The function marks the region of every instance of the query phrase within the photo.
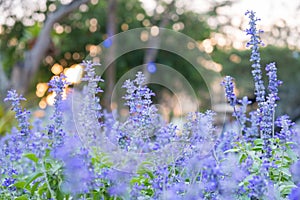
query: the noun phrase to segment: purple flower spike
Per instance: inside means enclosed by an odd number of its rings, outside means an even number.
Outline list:
[[[260,61],[259,45],[263,45],[259,35],[259,34],[263,32],[261,30],[257,30],[256,26],[256,22],[260,20],[260,19],[255,17],[255,12],[251,11],[248,11],[244,14],[248,16],[250,20],[249,25],[249,29],[246,29],[246,33],[251,36],[251,40],[247,43],[247,47],[251,46],[250,47],[252,51],[250,61],[252,62],[252,66],[253,70],[252,69],[252,74],[254,78],[255,85],[255,89],[256,101],[259,102],[263,102],[265,99],[265,87],[262,79],[262,75]]]
[[[226,76],[222,82],[221,85],[225,87],[225,93],[226,97],[229,102],[231,106],[235,106],[237,103],[237,99],[235,94],[234,93],[234,89],[233,78],[229,76]]]

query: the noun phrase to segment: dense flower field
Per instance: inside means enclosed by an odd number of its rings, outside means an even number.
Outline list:
[[[276,63],[269,63],[265,69],[268,82],[265,87],[261,66],[259,49],[262,44],[259,34],[263,31],[256,29],[256,24],[259,20],[251,10],[245,13],[251,19],[246,33],[251,37],[247,45],[251,49],[252,75],[254,79],[257,107],[250,111],[246,107],[251,103],[246,96],[240,99],[234,93],[233,77],[226,76],[221,84],[224,86],[227,100],[234,110],[233,115],[240,126],[238,132],[230,131],[219,133],[214,125],[215,112],[209,111],[202,113],[197,112],[187,115],[182,130],[173,124],[163,121],[151,99],[155,95],[145,84],[145,77],[140,71],[134,80],[128,80],[122,85],[126,93],[124,98],[129,109],[129,117],[125,120],[120,120],[112,114],[102,110],[97,94],[103,91],[97,86],[102,79],[96,75],[93,62],[84,62],[85,74],[82,80],[88,83],[82,88],[83,95],[77,113],[67,113],[72,108],[71,93],[65,101],[61,95],[67,84],[63,75],[56,77],[49,82],[52,91],[56,93],[53,113],[46,122],[37,119],[30,123],[30,112],[21,107],[21,101],[26,100],[14,90],[9,90],[5,101],[10,102],[19,126],[1,139],[0,158],[1,174],[0,199],[15,199],[19,200],[34,199],[195,199],[239,199],[243,200],[274,199],[300,199],[300,136],[293,128],[294,124],[287,115],[276,116],[276,103],[279,99],[278,88],[282,83],[277,77]],[[75,114],[77,121],[71,120]]]

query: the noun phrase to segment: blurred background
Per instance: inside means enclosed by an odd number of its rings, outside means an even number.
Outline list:
[[[280,88],[278,114],[288,113],[295,122],[300,119],[300,8],[300,3],[296,1],[270,0],[228,0],[82,0],[0,0],[0,99],[0,133],[5,133],[13,123],[13,115],[9,110],[9,105],[2,103],[8,89],[15,88],[29,100],[24,105],[32,110],[35,117],[43,117],[53,102],[54,94],[48,92],[47,82],[54,76],[64,73],[72,84],[78,83],[82,68],[80,64],[86,57],[101,54],[102,49],[98,45],[110,36],[135,28],[146,27],[166,28],[183,33],[197,41],[199,49],[210,56],[217,66],[214,70],[223,76],[230,75],[235,78],[237,97],[249,96],[253,100],[253,84],[249,59],[250,51],[246,47],[247,37],[244,32],[247,26],[248,21],[244,14],[247,10],[253,9],[261,19],[259,27],[265,31],[261,36],[265,46],[261,51],[263,69],[267,63],[275,62],[278,68],[279,78],[284,83]],[[100,85],[105,91],[100,97],[104,108],[111,110],[109,102],[115,83],[127,72],[136,66],[144,64],[159,63],[172,67],[185,77],[192,86],[198,98],[200,112],[210,108],[210,97],[203,78],[197,74],[187,61],[169,52],[158,50],[145,49],[131,52],[120,57],[107,68],[104,75],[105,82]],[[160,104],[164,102],[168,107],[168,120],[185,113],[179,113],[173,100],[173,94],[165,88],[155,85],[149,86],[158,94],[153,101]],[[141,36],[142,41],[146,39]]]

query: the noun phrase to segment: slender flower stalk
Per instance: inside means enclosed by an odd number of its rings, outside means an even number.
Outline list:
[[[60,77],[56,76],[49,82],[50,90],[49,88],[50,93],[51,91],[55,93],[54,104],[54,112],[51,118],[55,122],[49,126],[49,131],[48,129],[49,136],[52,140],[54,146],[58,146],[62,144],[65,133],[63,129],[63,114],[62,110],[63,92],[69,83],[65,80],[66,76],[62,74],[59,76]]]
[[[277,69],[275,64],[274,62],[269,64],[266,67],[266,69],[269,81],[268,88],[269,93],[267,97],[267,101],[269,102],[271,111],[272,111],[272,137],[274,137],[275,131],[275,109],[277,105],[276,102],[277,101],[279,100],[278,91],[278,85],[279,87],[282,83],[282,81],[278,80],[277,77]]]
[[[95,66],[101,65],[97,63],[93,63],[90,61],[85,61],[81,64],[84,68],[85,74],[81,80],[87,83],[83,88],[82,94],[84,94],[80,97],[79,104],[80,108],[81,108],[78,112],[77,120],[80,126],[79,133],[80,139],[84,141],[85,144],[90,144],[86,146],[96,145],[100,141],[99,137],[101,137],[99,133],[101,128],[104,124],[102,121],[103,115],[102,108],[100,104],[100,99],[97,94],[104,91],[99,87],[99,83],[104,81],[97,75],[95,71]]]
[[[23,96],[18,94],[16,91],[17,90],[9,90],[7,96],[4,100],[5,101],[10,101],[12,105],[12,109],[15,113],[16,118],[18,121],[19,126],[20,128],[20,132],[22,136],[27,136],[30,134],[30,130],[29,126],[30,126],[29,120],[29,116],[30,112],[25,109],[23,110],[21,106],[21,101],[26,101],[26,100]]]
[[[260,60],[259,45],[263,45],[262,41],[259,35],[264,31],[256,29],[256,22],[260,20],[259,18],[256,18],[255,13],[254,11],[248,11],[244,14],[248,16],[250,20],[249,25],[250,26],[246,31],[247,35],[251,35],[250,41],[246,44],[248,45],[246,46],[251,48],[251,56],[250,60],[252,63],[252,69],[253,67],[252,74],[254,79],[256,100],[259,103],[265,101],[265,87],[262,78],[262,73],[261,69]]]
[[[279,100],[278,93],[278,88],[282,83],[282,81],[277,79],[277,70],[276,66],[274,62],[272,62],[266,66],[266,69],[269,81],[268,87],[269,95],[272,95],[275,100]]]
[[[27,100],[23,96],[18,94],[15,90],[9,90],[7,96],[3,101],[10,101],[12,105],[12,109],[15,113],[15,118],[17,119],[20,130],[13,128],[10,135],[6,136],[2,142],[1,140],[2,151],[0,151],[1,161],[0,165],[2,170],[1,171],[2,176],[5,177],[2,181],[2,186],[8,187],[12,191],[16,190],[16,187],[12,186],[17,180],[15,177],[23,170],[14,164],[20,162],[23,153],[29,150],[29,138],[31,134],[29,119],[29,112],[25,109],[23,110],[21,106],[21,101]]]
[[[226,76],[222,82],[221,81],[221,85],[225,87],[225,93],[226,97],[229,102],[230,105],[234,107],[237,103],[237,98],[235,94],[234,93],[234,87],[233,78],[229,76]]]
[[[255,12],[251,11],[247,11],[245,15],[246,15],[250,18],[249,27],[246,31],[247,35],[251,36],[250,40],[247,44],[251,49],[251,56],[250,60],[252,63],[252,74],[254,79],[256,100],[258,103],[257,116],[258,114],[258,123],[260,136],[264,142],[264,153],[267,158],[271,157],[271,145],[270,138],[274,137],[275,127],[274,128],[275,114],[276,100],[278,100],[278,91],[277,87],[282,83],[277,80],[276,68],[274,63],[271,63],[265,67],[269,78],[269,84],[268,89],[269,93],[266,99],[266,94],[265,87],[262,78],[262,73],[261,69],[260,60],[259,45],[263,45],[263,44],[260,38],[260,35],[263,31],[256,29],[256,22],[261,19],[255,17]]]
[[[230,105],[233,107],[234,111],[233,116],[236,117],[237,121],[239,122],[240,130],[240,134],[242,134],[246,129],[245,125],[248,120],[247,115],[246,117],[247,106],[251,103],[246,96],[241,99],[237,99],[236,95],[234,93],[234,87],[233,78],[227,75],[221,83],[221,85],[225,87],[225,95]],[[241,104],[241,106],[238,110],[236,104]]]
[[[89,107],[90,105],[90,109],[94,112],[95,117],[100,118],[104,115],[103,114],[101,111],[102,108],[100,104],[100,98],[96,95],[99,93],[103,92],[103,90],[98,86],[99,82],[103,82],[104,81],[101,77],[96,74],[95,70],[95,66],[99,66],[101,64],[95,63],[90,62],[92,61],[85,61],[81,64],[85,67],[84,70],[86,72],[84,78],[83,76],[82,81],[84,81],[88,82],[87,88],[87,92],[88,96],[91,101]]]

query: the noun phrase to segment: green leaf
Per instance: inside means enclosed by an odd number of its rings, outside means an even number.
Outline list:
[[[40,160],[39,159],[36,155],[32,153],[27,153],[29,154],[24,154],[23,156],[31,160],[36,163]]]
[[[261,139],[255,139],[254,142],[255,145],[258,146],[263,146],[263,140]]]
[[[16,182],[16,183],[12,185],[20,189],[24,189],[24,187],[26,184],[26,182],[22,181],[18,181],[20,182]]]
[[[263,147],[264,146],[255,146],[251,148],[253,149],[251,150],[256,151],[262,151]]]
[[[224,152],[225,154],[228,153],[235,153],[240,151],[240,149],[231,149],[227,150]]]
[[[28,199],[25,195],[21,195],[23,196],[20,196],[14,199],[17,200],[28,200]]]
[[[247,157],[248,156],[244,153],[242,153],[239,158],[239,162],[242,163]]]
[[[297,187],[294,183],[290,182],[286,182],[288,183],[285,183],[279,187],[280,193],[284,195],[286,195],[290,194],[292,188],[296,188]]]
[[[25,187],[26,187],[30,184],[35,180],[40,177],[44,175],[43,174],[42,172],[37,172],[35,173],[31,176],[28,178],[28,180],[24,186]]]
[[[282,174],[283,172],[283,175],[287,177],[291,177],[292,176],[288,168],[279,168],[279,170]]]
[[[249,185],[247,184],[249,184],[249,180],[251,180],[255,174],[251,174],[253,173],[249,174],[240,184],[239,182],[239,186]]]
[[[32,186],[30,193],[31,191],[31,195],[35,195],[34,194],[38,187],[41,182],[37,182],[33,184],[35,185]]]
[[[254,161],[252,167],[252,169],[256,172],[258,172],[260,169],[261,164],[258,162]]]
[[[287,155],[288,153],[289,158],[293,160],[294,161],[295,161],[299,158],[297,158],[297,154],[294,152],[289,148],[286,150]]]
[[[41,197],[46,190],[47,192],[47,186],[45,182],[41,187],[38,188],[38,193]]]
[[[130,183],[132,184],[137,183],[141,183],[141,177],[135,177],[131,179]]]

